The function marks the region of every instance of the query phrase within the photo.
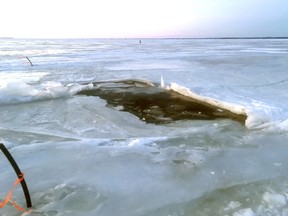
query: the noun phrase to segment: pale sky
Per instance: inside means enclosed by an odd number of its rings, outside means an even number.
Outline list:
[[[235,37],[239,36],[252,37],[277,36],[288,36],[288,0],[1,0],[0,5],[0,37],[41,38],[90,38],[165,37]]]

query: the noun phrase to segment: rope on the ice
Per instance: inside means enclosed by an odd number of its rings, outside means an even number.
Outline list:
[[[0,204],[0,208],[1,208],[7,204],[10,201],[17,210],[22,211],[28,211],[26,210],[15,203],[12,198],[12,194],[15,188],[20,182],[25,196],[27,208],[33,207],[32,206],[32,204],[28,188],[24,178],[24,176],[11,154],[10,154],[8,150],[4,145],[5,144],[0,143],[0,148],[3,153],[6,157],[12,166],[14,170],[18,177],[18,178],[14,183],[7,196],[5,200],[1,203]]]

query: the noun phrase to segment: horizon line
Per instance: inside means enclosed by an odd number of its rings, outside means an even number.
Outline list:
[[[0,39],[288,39],[288,36],[235,36],[211,37],[69,37],[41,37],[37,38],[29,37],[1,37],[0,35]]]

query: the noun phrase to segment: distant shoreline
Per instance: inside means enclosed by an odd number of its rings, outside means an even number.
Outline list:
[[[205,37],[203,38],[187,38],[188,39],[288,39],[288,37]],[[185,39],[185,38],[181,38],[181,39]],[[177,39],[176,37],[175,39]]]
[[[142,37],[144,38],[138,37],[132,38],[127,37],[111,38],[107,37],[107,38],[100,38],[94,37],[96,38],[91,37],[91,38],[86,37],[80,38],[27,38],[29,37],[25,38],[5,37],[0,37],[0,40],[15,39],[36,39],[34,40],[41,39],[45,39],[50,40],[56,39],[54,40],[62,39],[73,40],[73,39],[77,40],[81,39],[83,40],[88,39],[111,40],[115,39],[116,40],[122,40],[120,39],[127,40],[134,40],[132,39],[141,40],[147,40],[151,39],[155,40],[160,39],[158,40],[165,39],[170,40],[168,39],[175,40],[220,40],[236,40],[245,39],[249,40],[261,39],[265,40],[268,39],[288,39],[288,37],[164,37],[162,38],[158,37],[152,38],[154,37],[146,37],[148,38]]]
[[[187,40],[191,39],[204,40],[202,39],[206,40],[209,39],[207,40],[221,39],[225,40],[230,39],[260,39],[288,39],[288,37],[194,37],[188,38],[190,37],[184,38],[185,37],[181,38],[180,37],[178,38],[171,38],[173,37],[169,38],[165,38],[166,37],[162,38],[122,38],[124,39],[144,39],[142,40],[147,39],[185,39],[183,40],[187,39]],[[115,38],[116,39],[122,39],[120,38]],[[111,39],[115,39],[113,38],[111,38]]]
[[[2,39],[15,39],[12,37],[0,37],[0,41]]]

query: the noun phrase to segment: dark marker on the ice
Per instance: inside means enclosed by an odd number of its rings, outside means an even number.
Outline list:
[[[29,62],[32,67],[33,65],[29,58],[27,56],[26,58]]]

